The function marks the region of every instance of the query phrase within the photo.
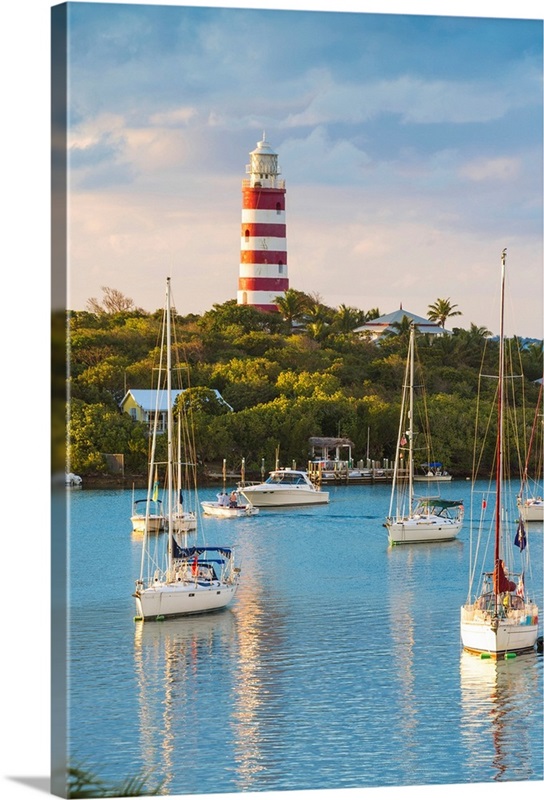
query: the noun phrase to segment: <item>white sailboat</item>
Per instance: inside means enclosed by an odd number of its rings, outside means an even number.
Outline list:
[[[506,393],[505,388],[504,307],[506,249],[501,257],[501,292],[498,381],[496,400],[496,416],[497,436],[494,485],[490,487],[489,494],[494,502],[488,504],[487,495],[482,498],[478,535],[473,542],[471,525],[471,554],[474,549],[475,556],[471,561],[468,597],[461,609],[461,638],[464,649],[494,658],[531,650],[535,647],[538,633],[538,607],[528,596],[525,578],[529,557],[528,536],[522,520],[516,525],[516,514],[513,489],[508,486],[505,474]],[[478,566],[477,554],[488,549],[481,543],[486,517],[493,542],[492,570],[483,572],[482,588],[473,600],[472,589],[475,571]],[[518,546],[521,569],[514,570],[514,546]],[[491,516],[487,512],[488,506],[493,510]]]
[[[173,534],[183,535],[197,530],[197,516],[195,510],[188,508],[183,493],[183,479],[184,467],[190,471],[185,473],[185,485],[189,483],[189,475],[193,476],[192,486],[195,497],[197,492],[196,481],[196,456],[194,452],[194,444],[190,435],[188,422],[184,413],[178,415],[177,460],[177,469],[175,503],[172,515]],[[182,462],[182,427],[187,431],[183,439],[187,439],[185,446],[190,461]]]
[[[238,585],[240,571],[234,564],[234,554],[230,547],[186,546],[186,539],[179,533],[175,537],[174,520],[175,510],[173,448],[173,411],[169,402],[167,414],[167,460],[166,523],[167,537],[153,538],[153,546],[150,546],[149,531],[144,531],[140,573],[133,595],[136,602],[136,620],[154,620],[170,617],[214,611],[226,607],[234,598]],[[163,373],[162,365],[164,349],[166,350],[166,378],[168,397],[171,396],[172,361],[171,356],[171,303],[170,278],[167,282],[163,345],[161,349],[161,364],[158,381],[159,392]],[[148,497],[153,492],[149,478]],[[152,455],[153,460],[155,448],[153,442]]]
[[[416,434],[414,417],[415,409],[414,399],[415,377],[415,326],[411,325],[408,353],[405,373],[398,435],[389,512],[384,524],[388,531],[388,540],[391,545],[446,541],[455,539],[462,527],[464,512],[462,500],[446,500],[438,496],[414,497],[414,442]]]
[[[523,473],[520,491],[517,500],[517,504],[521,519],[525,522],[536,522],[544,520],[544,498],[537,492],[542,491],[540,482],[542,478],[542,461],[543,453],[542,442],[537,433],[542,433],[542,400],[543,386],[541,383],[529,444],[526,461]],[[538,455],[538,463],[530,478],[529,471],[531,456],[534,449]],[[535,448],[535,438],[538,440]]]

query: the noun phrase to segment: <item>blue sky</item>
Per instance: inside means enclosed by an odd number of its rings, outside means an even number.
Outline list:
[[[497,331],[498,270],[502,248],[507,246],[512,305],[508,318],[511,333],[542,337],[542,24],[538,20],[333,11],[72,3],[69,40],[70,280],[68,306],[79,310],[106,285],[120,290],[148,311],[162,306],[165,276],[171,273],[178,310],[198,313],[236,296],[240,245],[241,185],[249,155],[264,131],[277,152],[287,188],[287,237],[290,286],[319,295],[324,303],[390,312],[400,305],[424,316],[437,297],[450,298],[463,313],[454,323],[467,328],[473,322]]]

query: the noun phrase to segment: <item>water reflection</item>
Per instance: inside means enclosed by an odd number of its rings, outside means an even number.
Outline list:
[[[144,771],[155,769],[160,764],[161,774],[155,777],[165,781],[165,790],[182,787],[184,792],[199,792],[210,788],[202,771],[203,747],[222,756],[214,761],[212,772],[222,773],[222,783],[232,791],[247,791],[259,784],[266,785],[277,771],[275,730],[281,716],[284,664],[273,656],[285,650],[282,631],[286,628],[284,614],[262,586],[255,538],[244,543],[243,564],[244,581],[234,606],[216,614],[168,620],[157,623],[137,623],[135,633],[135,662],[138,691],[139,720],[142,767]]]
[[[533,745],[527,724],[527,717],[540,712],[542,699],[539,692],[537,661],[540,657],[536,652],[518,656],[517,658],[501,660],[483,659],[471,653],[462,652],[460,666],[462,717],[461,732],[466,748],[466,764],[469,778],[487,776],[495,781],[526,780],[541,778],[535,771],[532,755]]]
[[[171,789],[180,772],[186,772],[188,785],[198,786],[198,776],[193,774],[197,760],[200,735],[209,715],[210,699],[202,697],[203,686],[208,686],[210,663],[222,658],[226,665],[230,662],[225,651],[233,644],[235,636],[235,618],[231,610],[226,610],[200,617],[166,620],[159,623],[136,623],[134,638],[134,659],[137,688],[139,737],[143,770],[152,773],[160,764],[161,774],[156,776],[158,780],[165,780],[165,790]],[[214,700],[218,705],[222,702],[220,683],[215,687]]]
[[[398,721],[400,735],[399,742],[402,749],[401,757],[405,767],[405,771],[409,774],[414,772],[414,761],[417,751],[416,745],[418,722],[417,704],[415,694],[414,655],[415,634],[414,613],[414,590],[415,582],[413,573],[417,550],[410,546],[405,548],[393,547],[388,550],[388,590],[390,629],[393,647],[393,662],[396,666],[396,677],[400,690],[398,694],[398,706],[399,710]]]

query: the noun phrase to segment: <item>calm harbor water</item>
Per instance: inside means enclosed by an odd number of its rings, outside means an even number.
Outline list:
[[[140,566],[141,537],[130,530],[131,490],[75,490],[70,494],[70,642],[69,735],[71,762],[82,764],[108,782],[152,770],[151,786],[164,780],[164,794],[289,790],[543,780],[542,656],[536,653],[497,663],[461,653],[458,610],[466,595],[468,567],[468,519],[457,542],[389,548],[383,520],[388,508],[390,486],[332,487],[329,506],[266,511],[247,519],[203,520],[206,543],[234,546],[242,567],[242,580],[233,607],[213,615],[145,623],[135,622],[132,592]],[[532,525],[530,533],[536,600],[542,610],[542,525]],[[453,482],[441,494],[464,499],[468,508],[469,483]],[[214,488],[200,492],[199,500],[215,498]]]

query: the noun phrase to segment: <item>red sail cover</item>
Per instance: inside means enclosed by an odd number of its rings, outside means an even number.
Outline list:
[[[494,592],[498,594],[503,592],[514,591],[516,590],[516,583],[509,580],[505,574],[503,561],[500,559],[495,568],[493,576]]]

